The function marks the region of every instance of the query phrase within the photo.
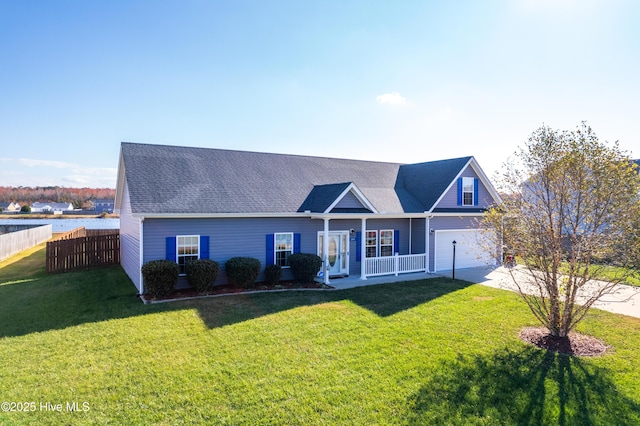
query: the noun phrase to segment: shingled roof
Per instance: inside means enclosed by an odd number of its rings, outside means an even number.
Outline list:
[[[201,148],[143,144],[123,142],[121,148],[121,169],[129,191],[132,212],[141,214],[220,213],[289,213],[326,207],[331,202],[326,198],[338,194],[351,183],[355,184],[370,203],[381,213],[414,213],[428,211],[472,158],[468,157],[409,165],[391,163],[293,155]]]

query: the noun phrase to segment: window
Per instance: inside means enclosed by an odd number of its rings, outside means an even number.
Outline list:
[[[277,233],[274,235],[275,247],[275,264],[284,267],[289,267],[288,258],[293,253],[293,249],[294,243],[293,233]]]
[[[462,177],[462,205],[466,206],[470,206],[474,205],[474,178],[468,177]]]
[[[380,256],[393,256],[394,252],[394,230],[380,230]]]
[[[365,248],[365,253],[366,257],[377,257],[377,248],[378,244],[377,237],[377,231],[366,231]]]
[[[182,275],[186,274],[186,264],[190,261],[199,259],[200,251],[200,247],[199,242],[200,240],[199,236],[177,236],[177,262],[180,268],[180,274]]]

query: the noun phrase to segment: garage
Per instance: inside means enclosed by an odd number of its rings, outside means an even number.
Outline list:
[[[478,230],[437,230],[435,234],[434,261],[434,271],[452,270],[453,260],[453,246],[452,242],[456,240],[456,269],[495,265],[495,256],[493,252],[490,248],[492,246],[486,234]]]

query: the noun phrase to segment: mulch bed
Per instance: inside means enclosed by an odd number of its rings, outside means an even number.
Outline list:
[[[602,355],[612,347],[605,344],[593,336],[586,335],[574,332],[570,332],[568,337],[563,338],[552,336],[546,327],[526,327],[520,333],[520,339],[537,347],[551,351],[573,356],[597,356]]]
[[[262,283],[258,283],[254,288],[241,288],[225,285],[214,286],[209,291],[198,293],[194,288],[188,288],[175,290],[166,297],[158,298],[151,297],[150,295],[146,294],[140,296],[145,303],[152,303],[194,298],[236,294],[274,291],[302,289],[330,289],[334,288],[321,283],[308,283],[304,284],[286,281],[276,285],[269,285]]]

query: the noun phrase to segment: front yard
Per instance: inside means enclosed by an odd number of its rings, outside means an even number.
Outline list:
[[[44,273],[44,250],[40,247],[18,261],[0,263],[0,400],[4,403],[0,423],[13,424],[306,424],[640,424],[640,320],[594,310],[578,329],[615,347],[611,353],[598,358],[574,358],[541,351],[518,340],[518,333],[525,326],[537,324],[516,294],[444,278],[332,291],[241,295],[144,306],[135,295],[135,289],[120,267],[50,276]]]

